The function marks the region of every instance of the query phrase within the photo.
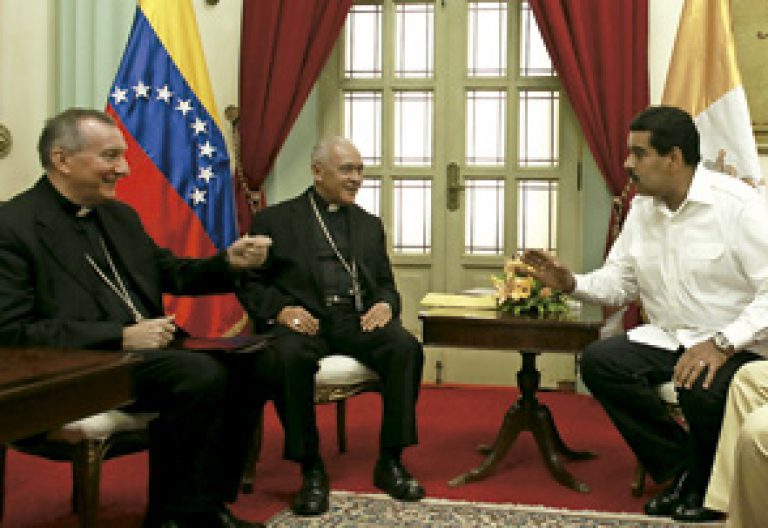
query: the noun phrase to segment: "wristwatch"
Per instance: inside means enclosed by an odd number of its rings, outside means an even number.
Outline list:
[[[735,350],[735,348],[723,332],[717,331],[712,337],[712,341],[715,347],[722,353],[727,356],[730,356]]]

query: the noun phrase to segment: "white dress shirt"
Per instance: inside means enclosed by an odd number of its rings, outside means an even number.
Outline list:
[[[637,196],[633,201],[624,226],[602,267],[588,274],[577,275],[574,297],[603,304],[622,305],[639,298],[651,323],[629,331],[630,340],[672,350],[681,346],[688,348],[711,337],[716,332],[721,330],[737,350],[747,348],[768,358],[768,274],[768,207],[759,193],[737,179],[705,169],[700,165],[696,170],[686,198],[676,211],[670,211],[663,201],[649,196]]]

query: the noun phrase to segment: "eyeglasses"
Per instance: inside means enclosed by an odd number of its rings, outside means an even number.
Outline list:
[[[342,164],[337,167],[337,170],[341,173],[347,175],[351,174],[355,172],[362,174],[364,170],[364,164]]]

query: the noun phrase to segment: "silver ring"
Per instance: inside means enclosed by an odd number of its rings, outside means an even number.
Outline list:
[[[301,322],[299,318],[295,318],[292,320],[292,324],[296,327],[300,326]]]

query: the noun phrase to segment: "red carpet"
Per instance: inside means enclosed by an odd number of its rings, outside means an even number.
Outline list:
[[[556,483],[548,472],[529,433],[522,433],[494,473],[483,481],[449,489],[447,480],[478,465],[483,458],[474,451],[477,444],[493,442],[507,407],[518,397],[516,389],[426,386],[423,391],[419,406],[420,445],[405,452],[408,468],[423,482],[429,496],[476,501],[521,503],[603,511],[639,512],[647,497],[633,498],[629,489],[634,467],[634,459],[598,404],[587,396],[544,392],[539,398],[550,407],[563,438],[571,448],[594,450],[600,455],[596,460],[568,463],[569,470],[593,489],[589,494],[578,493]],[[69,513],[70,476],[69,465],[51,462],[9,451],[6,480],[5,522],[1,525],[7,528],[30,527],[77,527],[76,518]],[[375,491],[370,482],[377,449],[380,406],[378,394],[367,394],[351,399],[348,404],[348,452],[342,456],[336,452],[333,406],[322,406],[317,410],[324,456],[334,490]],[[266,416],[264,448],[258,468],[254,494],[241,496],[232,509],[247,519],[262,520],[287,507],[289,499],[300,483],[297,466],[281,460],[282,432],[270,405]],[[118,528],[140,526],[145,503],[146,453],[113,460],[104,465],[101,498],[100,525]]]

